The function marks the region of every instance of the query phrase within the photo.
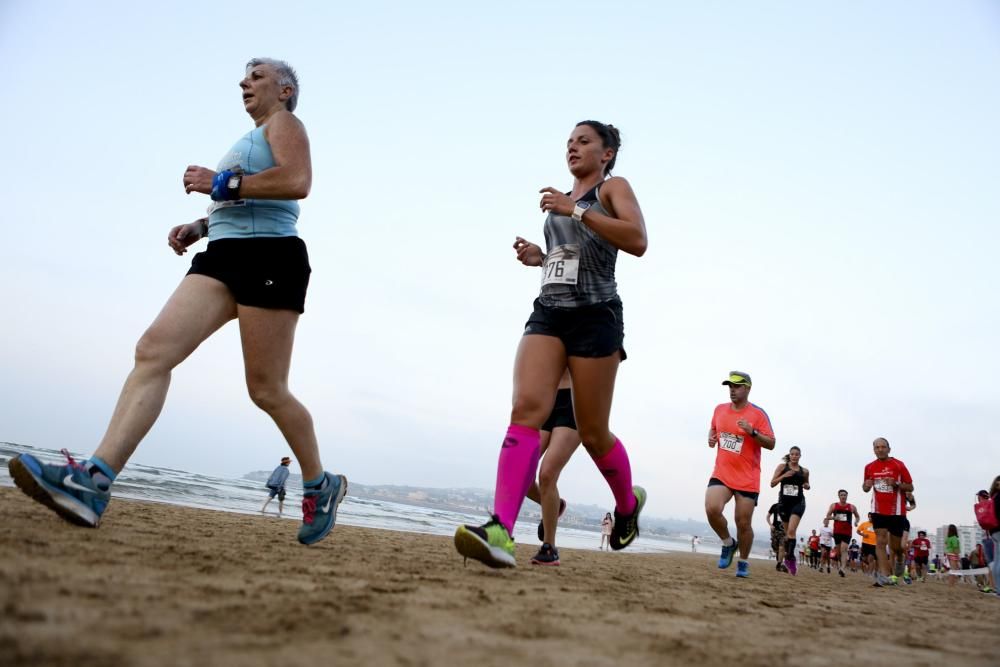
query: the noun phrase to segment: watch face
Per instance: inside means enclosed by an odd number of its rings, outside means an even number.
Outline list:
[[[582,209],[587,209],[592,205],[588,202],[577,202],[576,206]]]
[[[239,176],[234,175],[230,177],[228,183],[227,187],[232,190],[238,188],[241,180]]]

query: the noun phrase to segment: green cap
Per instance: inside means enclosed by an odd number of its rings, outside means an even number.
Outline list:
[[[752,382],[750,376],[746,373],[739,371],[730,371],[729,378],[721,383],[724,385],[740,385],[751,386]]]

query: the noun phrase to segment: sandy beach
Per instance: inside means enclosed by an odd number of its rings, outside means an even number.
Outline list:
[[[295,542],[296,522],[115,499],[98,530],[74,528],[10,487],[0,491],[0,642],[3,665],[177,666],[226,665],[534,665],[826,665],[859,660],[911,665],[996,665],[996,621],[1000,616],[1000,600],[962,585],[953,589],[937,581],[878,591],[858,574],[844,579],[807,570],[795,578],[778,574],[766,561],[753,562],[751,579],[736,580],[733,570],[719,572],[712,556],[689,554],[635,554],[562,549],[561,568],[531,567],[529,560],[537,545],[519,545],[517,570],[493,571],[472,562],[464,565],[448,538],[341,526],[320,545],[306,549]]]

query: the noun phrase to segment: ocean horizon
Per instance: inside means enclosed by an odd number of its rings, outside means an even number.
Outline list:
[[[116,480],[112,490],[113,497],[258,516],[268,493],[261,480],[243,478],[226,478],[163,467],[129,463]],[[422,505],[351,496],[350,486],[338,514],[338,524],[444,536],[452,536],[456,526],[463,523],[478,525],[486,519],[485,508],[482,513],[436,508]],[[19,453],[30,453],[46,463],[62,463],[66,458],[59,451],[0,440],[0,486],[15,487],[7,469],[7,462]],[[692,551],[690,539],[641,534],[627,552],[655,553]],[[558,533],[559,548],[597,549],[600,543],[600,531],[560,525]],[[268,515],[278,520],[301,520],[301,485],[297,479],[289,479],[284,516],[277,518],[277,498],[268,505]],[[537,542],[536,523],[521,515],[513,536],[518,543],[529,544]],[[696,545],[698,553],[712,553],[717,549],[715,536],[710,536],[707,545]],[[70,452],[79,461],[87,455]],[[767,557],[756,552],[751,557],[762,558]],[[113,501],[108,511],[113,511]]]

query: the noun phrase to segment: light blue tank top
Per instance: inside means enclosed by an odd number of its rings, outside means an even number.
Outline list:
[[[241,199],[232,201],[213,202],[209,209],[208,236],[210,240],[234,238],[279,237],[297,236],[296,222],[300,211],[299,204],[294,200]],[[266,124],[255,128],[240,139],[218,164],[217,171],[242,169],[245,174],[251,175],[276,166],[273,155],[264,133]]]

